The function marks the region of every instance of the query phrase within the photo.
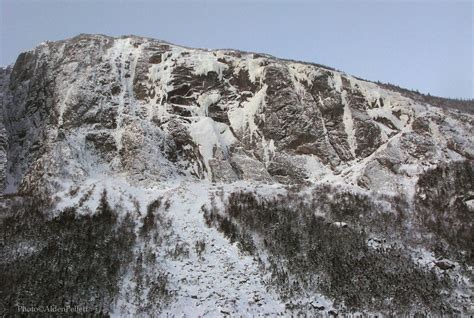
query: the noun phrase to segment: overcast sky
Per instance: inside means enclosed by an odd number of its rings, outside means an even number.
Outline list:
[[[272,1],[268,0],[174,1],[119,1],[105,0],[99,1],[45,0],[41,1],[1,0],[0,37],[0,65],[7,65],[14,62],[18,54],[33,47],[43,41],[63,39],[82,33],[98,33],[110,35],[134,34],[156,38],[191,47],[220,48],[232,48],[267,53],[280,57],[325,64],[366,79],[388,82],[434,95],[450,97],[474,98],[473,75],[474,52],[473,45],[473,1],[383,0],[361,1]]]

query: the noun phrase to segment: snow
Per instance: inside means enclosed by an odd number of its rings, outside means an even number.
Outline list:
[[[114,43],[113,47],[109,50],[110,62],[113,70],[122,86],[120,91],[119,100],[117,122],[117,128],[114,134],[115,139],[119,152],[122,148],[122,139],[125,128],[123,127],[125,107],[125,102],[127,98],[129,102],[133,97],[133,80],[135,76],[135,68],[140,52],[140,48],[136,48],[131,42],[130,37],[125,39],[117,39]],[[126,65],[128,61],[130,64],[130,73],[128,77],[126,76],[128,72]]]
[[[256,82],[257,79],[262,79],[263,77],[264,68],[261,63],[265,60],[263,58],[259,58],[257,59],[252,59],[248,62],[248,66],[249,78],[252,82]]]
[[[474,212],[474,199],[470,199],[472,200],[468,200],[464,202],[468,209],[470,213]]]
[[[304,167],[311,181],[316,182],[321,180],[324,178],[328,178],[333,177],[333,172],[332,170],[328,168],[320,162],[319,158],[313,155],[307,155],[303,156],[300,156],[306,161]]]
[[[333,76],[332,77],[328,77],[329,85],[333,87],[337,92],[341,92],[343,91],[343,87],[341,74],[337,72],[333,72]]]
[[[199,105],[199,110],[198,115],[201,116],[207,116],[208,112],[208,108],[209,106],[217,103],[221,98],[220,94],[219,93],[214,91],[214,92],[207,93],[199,96],[198,100],[197,101]]]
[[[430,132],[433,139],[438,144],[445,146],[447,143],[445,136],[442,134],[438,126],[434,121],[430,120],[429,123]]]
[[[124,178],[118,176],[111,178],[103,174],[84,180],[78,193],[72,198],[69,194],[69,190],[59,193],[61,200],[59,207],[75,206],[87,191],[91,194],[78,213],[94,213],[100,199],[103,189],[107,190],[108,203],[122,212],[138,210],[136,228],[137,232],[146,212],[146,208],[156,197],[171,203],[165,214],[170,220],[172,228],[169,239],[158,245],[139,241],[134,249],[136,254],[147,250],[152,251],[156,258],[153,264],[144,268],[145,274],[156,276],[159,271],[168,272],[168,283],[167,288],[173,295],[171,302],[164,307],[160,315],[201,316],[220,316],[227,312],[231,315],[270,316],[289,315],[284,302],[268,283],[269,277],[262,271],[261,264],[250,255],[242,254],[237,245],[231,243],[215,228],[206,226],[201,209],[202,205],[211,205],[211,196],[218,197],[222,194],[221,200],[226,200],[229,194],[235,191],[253,191],[259,196],[269,198],[288,193],[285,187],[279,184],[265,184],[243,181],[230,184],[213,184],[205,181],[197,182],[176,182],[156,183],[146,187],[131,183]],[[112,309],[111,317],[134,316],[139,314],[140,306],[145,300],[148,289],[147,285],[143,289],[144,298],[138,303],[129,300],[136,286],[133,276],[133,266],[122,277],[119,294]],[[189,256],[179,259],[169,258],[166,251],[174,246],[176,242],[186,243],[189,250]],[[324,306],[326,310],[332,308],[332,302],[321,294],[315,293],[302,300],[302,303]],[[198,240],[205,242],[205,248],[200,257],[193,247]]]
[[[107,190],[107,197],[109,202],[112,207],[122,207],[117,211],[131,211],[135,210],[133,203],[130,199],[131,197],[136,198],[144,209],[154,198],[153,193],[160,189],[173,186],[175,184],[170,182],[165,185],[156,183],[148,186],[141,184],[132,184],[125,177],[119,176],[112,177],[107,174],[98,173],[89,177],[81,182],[80,187],[69,181],[63,182],[62,186],[64,190],[57,193],[59,200],[55,208],[58,212],[67,207],[74,206],[79,206],[79,201],[87,195],[88,198],[78,210],[79,213],[84,214],[94,213],[99,203],[103,190]],[[77,186],[79,191],[73,197],[69,191]],[[144,215],[145,209],[140,213]],[[176,184],[180,181],[176,179]]]
[[[258,128],[255,122],[255,117],[260,109],[265,106],[265,98],[267,87],[266,83],[255,95],[246,101],[242,103],[242,107],[229,110],[228,115],[230,123],[232,127],[235,131],[244,131],[249,130],[252,137],[253,134]]]
[[[399,130],[403,129],[404,125],[402,121],[395,116],[393,114],[388,108],[384,106],[383,108],[377,108],[367,109],[367,112],[372,119],[375,119],[380,117],[388,119],[395,127]]]
[[[276,150],[276,148],[274,144],[274,140],[272,139],[271,139],[268,141],[267,142],[263,136],[261,141],[263,149],[265,166],[266,165],[268,165],[268,163],[272,160]]]
[[[217,61],[217,58],[209,54],[198,55],[195,62],[194,74],[199,75],[206,75],[210,72],[214,72],[218,74],[218,79],[222,81],[223,73],[228,67],[227,65],[221,62]]]
[[[248,75],[251,82],[256,84],[257,80],[262,80],[265,67],[262,65],[266,58],[253,58],[252,54],[246,54],[240,59],[233,60],[234,74],[235,75],[239,74],[240,70],[244,69],[248,71]]]
[[[300,83],[306,82],[310,87],[315,77],[321,74],[319,70],[314,67],[310,65],[298,63],[289,63],[288,65],[288,69],[290,73],[295,80]]]
[[[67,109],[67,105],[70,97],[71,97],[72,93],[73,92],[75,88],[74,84],[68,83],[60,83],[63,85],[67,85],[68,87],[65,95],[62,99],[62,101],[59,105],[59,116],[58,123],[60,128],[63,124],[64,120],[63,121],[64,114]]]
[[[399,168],[398,169],[399,173],[405,174],[406,175],[410,177],[414,177],[423,172],[424,170],[423,166],[417,163],[413,163],[411,164],[401,164]]]
[[[189,132],[195,143],[199,146],[199,150],[207,169],[209,179],[212,179],[211,168],[210,170],[209,160],[213,158],[215,147],[223,150],[224,154],[227,154],[228,147],[233,144],[236,140],[232,132],[227,125],[223,123],[215,122],[212,118],[206,117],[202,117],[189,126]]]
[[[183,241],[191,243],[203,238],[206,242],[206,249],[202,259],[198,259],[196,255],[192,255],[188,263],[170,263],[169,268],[172,273],[175,286],[179,288],[177,301],[162,314],[173,315],[178,312],[186,316],[221,316],[223,311],[233,315],[245,313],[251,316],[256,315],[276,315],[284,312],[284,306],[275,293],[267,290],[259,271],[258,265],[251,256],[242,255],[236,245],[231,245],[216,229],[207,227],[199,210],[208,200],[208,193],[214,190],[198,184],[190,184],[178,190],[178,195],[173,198],[172,205],[173,225],[180,231],[176,232]],[[261,305],[257,304],[253,299],[260,299]]]
[[[245,313],[251,316],[269,315],[273,316],[286,314],[284,303],[275,292],[269,288],[258,264],[251,255],[242,254],[236,244],[232,244],[219,232],[215,228],[206,226],[200,207],[210,204],[210,195],[221,191],[225,194],[241,189],[255,190],[258,194],[267,196],[281,194],[283,190],[280,185],[257,185],[246,182],[238,182],[234,184],[215,185],[205,182],[186,182],[158,184],[145,188],[131,184],[122,178],[108,178],[104,177],[85,180],[83,190],[93,189],[90,199],[86,202],[88,213],[94,213],[102,192],[106,188],[109,203],[113,206],[121,206],[123,211],[134,211],[136,207],[131,202],[136,201],[140,207],[139,219],[144,216],[149,203],[160,197],[171,203],[167,213],[172,223],[173,233],[169,245],[150,245],[157,258],[155,262],[160,269],[169,273],[169,288],[174,295],[171,302],[161,314],[174,316],[177,312],[184,316],[219,316],[228,311],[231,315],[239,315]],[[127,300],[127,294],[133,291],[135,284],[132,280],[132,267],[123,277],[118,298],[113,309],[112,317],[120,317],[124,315],[137,315],[139,307]],[[187,242],[190,256],[183,259],[170,259],[165,252],[176,242]],[[207,245],[200,258],[194,250],[194,243],[198,240],[203,240]],[[69,195],[64,191],[64,206],[76,205],[81,195],[77,195],[75,199],[65,198]],[[323,296],[311,299],[314,303],[331,304]],[[136,252],[145,250],[142,242],[135,247]],[[148,267],[146,271],[153,275],[158,268]]]
[[[103,190],[107,190],[109,203],[123,213],[137,209],[133,202],[139,202],[138,221],[145,214],[147,205],[159,196],[170,200],[171,205],[167,215],[171,218],[176,235],[173,239],[190,244],[190,258],[183,260],[171,260],[159,254],[157,263],[171,273],[170,284],[177,296],[165,313],[173,317],[177,312],[190,316],[221,316],[225,311],[233,315],[264,316],[288,315],[281,300],[265,283],[266,278],[252,257],[244,255],[218,232],[204,224],[200,206],[210,204],[209,195],[221,192],[224,199],[234,190],[249,190],[268,198],[286,193],[285,187],[268,179],[259,182],[241,181],[230,184],[212,184],[207,181],[191,182],[190,170],[205,166],[207,173],[206,180],[212,180],[211,161],[230,158],[230,148],[239,143],[233,132],[253,137],[260,135],[257,143],[252,143],[259,158],[234,153],[232,159],[250,162],[243,173],[244,178],[252,178],[257,169],[269,174],[265,169],[279,152],[278,143],[261,135],[257,125],[263,117],[267,87],[264,83],[265,66],[272,62],[286,67],[299,98],[303,101],[310,95],[304,84],[310,85],[321,72],[319,68],[313,65],[274,60],[245,53],[238,58],[223,51],[214,52],[188,49],[172,45],[167,53],[162,54],[162,63],[149,65],[143,85],[156,92],[155,96],[144,101],[133,99],[133,83],[137,64],[145,54],[146,43],[137,46],[131,38],[114,39],[104,60],[111,65],[110,76],[103,79],[120,85],[121,92],[110,99],[117,111],[117,128],[109,129],[85,126],[74,127],[63,138],[52,143],[46,140],[47,152],[38,163],[44,165],[44,175],[51,174],[47,181],[56,185],[57,212],[69,206],[77,206],[84,200],[77,212],[81,214],[95,213]],[[334,167],[325,166],[317,156],[291,154],[291,160],[315,187],[323,182],[355,192],[368,192],[357,185],[362,177],[376,197],[377,192],[387,195],[404,193],[409,201],[413,200],[418,176],[428,165],[411,157],[400,141],[403,134],[413,133],[411,124],[418,115],[430,118],[429,125],[431,135],[425,138],[437,145],[435,161],[465,159],[461,155],[445,147],[449,140],[458,141],[465,152],[472,149],[470,138],[472,133],[470,125],[433,107],[417,104],[398,93],[383,89],[375,83],[366,82],[338,72],[332,72],[329,82],[334,94],[341,96],[344,108],[343,123],[351,153],[355,157],[356,142],[354,119],[370,120],[383,117],[392,122],[396,130],[379,123],[383,132],[384,144],[368,157],[338,164]],[[234,74],[247,71],[250,81],[261,89],[245,100],[253,92],[243,92],[230,85],[228,91],[214,87],[207,91],[193,94],[196,103],[188,108],[192,110],[190,117],[173,114],[167,101],[167,95],[173,88],[174,72],[179,65],[188,68],[197,75],[217,74],[221,84],[228,84],[228,79],[223,76],[228,66],[217,59],[222,57],[232,66]],[[168,119],[175,120],[187,128],[202,157],[202,161],[180,157],[177,163],[168,161],[164,156],[162,146],[166,144]],[[61,70],[69,77],[77,75],[75,84],[58,78],[58,123],[64,125],[64,116],[79,94],[88,93],[80,89],[92,73],[85,68],[79,76],[75,73],[78,63],[72,61]],[[116,155],[109,161],[99,158],[98,154],[86,147],[84,139],[89,132],[112,132],[119,150],[124,150],[124,141],[130,142],[137,152],[127,155]],[[347,77],[352,88],[357,86],[373,108],[362,110],[351,108],[341,76]],[[27,178],[36,176],[15,172],[9,160],[7,168],[7,193],[16,191],[16,185]],[[133,305],[126,302],[124,293],[133,286],[130,275],[125,275],[117,308],[124,306],[129,311],[128,316],[139,315]],[[217,104],[227,111],[230,126],[207,117],[209,105]],[[197,239],[205,240],[207,247],[202,258],[198,257],[192,247]],[[330,302],[316,294],[303,300],[330,308]],[[421,251],[420,264],[432,267],[434,256],[428,251]],[[388,158],[397,163],[392,172],[377,160]],[[329,133],[323,122],[321,132],[329,145]],[[474,211],[474,199],[464,202],[470,211]],[[344,221],[332,223],[338,227],[348,226]],[[323,103],[321,96],[309,96]],[[192,151],[192,145],[185,145],[184,150]],[[367,243],[372,247],[382,246],[374,242]],[[401,112],[400,118],[394,115],[394,111]],[[145,248],[138,243],[136,251]],[[138,110],[146,110],[143,117]],[[148,268],[151,273],[158,268]]]
[[[443,270],[436,266],[436,262],[441,261],[443,261],[447,263],[453,264],[454,266],[459,268],[459,264],[457,262],[453,262],[448,260],[441,260],[436,258],[433,252],[430,251],[424,248],[420,248],[412,250],[412,256],[415,262],[419,264],[420,266],[425,267],[430,269],[434,269],[439,273],[443,272],[441,271]]]
[[[353,157],[355,157],[356,142],[354,126],[354,121],[353,121],[351,109],[347,100],[347,93],[344,89],[344,91],[342,91],[341,96],[342,102],[344,106],[343,122],[344,124],[345,130],[348,140],[350,151]],[[342,82],[341,80],[341,84],[342,86]]]

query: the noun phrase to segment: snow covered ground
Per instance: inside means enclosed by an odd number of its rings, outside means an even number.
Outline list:
[[[85,184],[84,189],[79,191],[85,193],[93,189],[88,200],[82,205],[89,208],[81,210],[92,212],[97,205],[103,189],[107,189],[108,199],[112,206],[121,206],[123,211],[129,211],[133,209],[131,202],[139,202],[141,217],[145,215],[147,205],[158,197],[164,202],[169,201],[169,206],[166,211],[160,210],[171,222],[171,238],[164,243],[150,248],[156,253],[158,267],[150,267],[145,270],[152,276],[157,268],[168,273],[168,288],[172,295],[172,300],[165,308],[161,315],[182,316],[221,316],[225,314],[254,316],[259,315],[283,315],[286,309],[276,293],[270,290],[266,284],[258,263],[252,256],[242,254],[236,244],[231,245],[227,239],[214,228],[206,226],[202,213],[201,206],[209,204],[210,193],[215,193],[221,186],[205,182],[185,182],[181,184],[161,185],[140,189],[121,181],[105,179],[88,180]],[[130,273],[123,279],[121,296],[116,303],[115,316],[119,317],[126,313],[132,315],[140,311],[139,304],[127,303],[124,296],[133,290],[134,285]],[[167,253],[176,244],[184,244],[188,255],[182,258],[174,259]],[[67,193],[59,193],[68,196],[58,204],[58,208],[77,205],[80,200],[80,194],[71,199]],[[199,256],[195,248],[196,242],[204,242],[205,247]],[[144,249],[143,244],[139,243],[135,250]],[[248,187],[249,185],[242,183],[240,187]]]
[[[231,245],[226,238],[214,228],[206,227],[200,207],[209,201],[209,191],[216,191],[213,187],[208,188],[200,184],[189,184],[172,191],[172,203],[169,211],[173,227],[180,239],[194,247],[194,243],[200,240],[205,242],[205,248],[200,258],[191,247],[189,259],[179,262],[167,261],[167,267],[171,275],[172,286],[176,289],[176,300],[163,314],[189,316],[220,316],[224,314],[253,316],[258,315],[268,315],[275,316],[284,313],[284,307],[277,295],[265,286],[264,279],[258,269],[258,264],[251,256],[243,255],[235,244]]]
[[[375,194],[372,199],[401,196],[399,210],[415,219],[414,200],[428,198],[433,189],[447,194],[454,185],[451,201],[473,212],[474,206],[471,191],[461,177],[472,170],[473,146],[473,115],[434,107],[378,85],[320,66],[277,59],[270,56],[229,50],[213,51],[187,48],[147,38],[82,35],[70,40],[46,43],[27,53],[24,62],[15,68],[31,77],[2,75],[0,89],[0,191],[4,185],[5,193],[40,194],[52,197],[56,214],[73,205],[79,215],[94,214],[105,189],[110,204],[123,218],[128,211],[133,214],[138,239],[134,248],[136,260],[141,254],[154,259],[144,267],[146,279],[155,279],[157,274],[168,273],[165,287],[171,298],[160,311],[166,315],[207,316],[238,315],[288,315],[285,301],[271,288],[261,262],[242,252],[215,228],[206,226],[201,207],[210,205],[213,197],[225,202],[229,193],[243,188],[268,198],[286,192],[281,183],[301,185],[300,196],[312,199],[311,188],[325,183],[337,195],[336,185],[355,194]],[[135,276],[136,261],[122,278],[120,295],[115,304],[115,315],[141,315],[147,306],[150,284],[139,285]],[[165,219],[169,227],[154,222],[159,241],[148,241],[139,234],[149,206],[159,198],[162,204],[155,213]],[[452,171],[453,177],[440,181],[436,190],[425,184],[426,191],[417,196],[421,178],[435,182],[437,175],[427,175],[438,167],[443,178]],[[431,250],[421,254],[418,263],[432,268],[436,260]],[[333,307],[331,302],[312,294],[311,302],[324,304],[326,312]],[[332,223],[338,228],[350,228],[351,224],[342,219]],[[138,287],[141,291],[136,299],[129,299]],[[325,217],[328,211],[315,211],[316,216]],[[384,245],[373,241],[371,247],[378,248]],[[466,167],[456,168],[460,162],[466,162]],[[36,97],[48,93],[42,102]],[[8,140],[8,147],[3,147],[2,140]],[[52,70],[44,75],[41,69]],[[406,208],[404,199],[412,206]]]
[[[229,193],[238,190],[250,190],[269,197],[285,193],[284,186],[277,184],[259,184],[247,182],[237,182],[233,184],[220,184],[205,182],[190,182],[186,181],[167,184],[158,184],[141,188],[119,179],[100,178],[88,180],[72,199],[67,191],[58,194],[58,209],[70,206],[77,206],[86,193],[90,193],[82,205],[81,213],[94,213],[94,206],[98,205],[101,193],[106,189],[109,202],[123,212],[132,211],[138,206],[140,212],[136,220],[137,235],[149,204],[158,198],[164,203],[158,212],[170,224],[170,228],[161,228],[157,223],[154,231],[166,238],[159,243],[152,243],[139,239],[135,248],[135,254],[152,252],[155,258],[154,265],[144,266],[144,274],[153,277],[161,273],[167,273],[167,288],[171,296],[169,301],[160,310],[162,316],[194,317],[199,316],[214,317],[226,315],[251,316],[285,316],[290,314],[276,291],[270,286],[268,274],[261,268],[262,264],[250,255],[242,253],[236,243],[232,244],[214,227],[206,225],[201,206],[210,206],[212,197],[222,196],[223,201]],[[143,312],[141,305],[146,303],[148,288],[144,288],[141,303],[132,300],[136,284],[131,267],[122,280],[119,296],[114,306],[113,316],[136,315]],[[312,296],[311,301],[331,309],[331,303],[323,298],[317,299]],[[169,256],[177,246],[181,246],[185,252],[177,257]],[[198,254],[197,243],[205,243]]]

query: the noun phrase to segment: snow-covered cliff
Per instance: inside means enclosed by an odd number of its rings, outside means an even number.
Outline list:
[[[340,226],[352,217],[332,214],[349,204],[360,214],[350,227],[360,229],[366,226],[375,231],[380,227],[360,221],[375,211],[404,215],[404,229],[412,231],[415,223],[453,248],[468,251],[463,269],[472,274],[471,243],[465,241],[472,231],[474,134],[472,113],[434,106],[382,85],[362,80],[324,66],[280,59],[267,55],[228,50],[208,50],[187,48],[156,40],[134,36],[116,38],[100,35],[80,35],[68,40],[43,43],[34,49],[21,54],[15,64],[0,71],[0,187],[3,191],[2,207],[9,209],[11,196],[48,198],[48,210],[54,215],[71,206],[81,215],[93,214],[101,200],[102,191],[106,189],[110,205],[123,212],[137,211],[136,223],[146,219],[147,207],[158,197],[168,197],[178,237],[189,245],[196,235],[208,243],[207,261],[199,261],[201,254],[190,257],[205,274],[194,277],[198,281],[179,283],[194,271],[184,259],[166,264],[175,284],[177,301],[166,310],[174,314],[202,305],[202,314],[242,313],[246,309],[251,314],[275,314],[292,312],[283,296],[262,295],[265,276],[258,268],[271,263],[246,256],[240,259],[236,246],[226,242],[219,232],[205,227],[200,206],[225,209],[228,192],[258,189],[262,198],[294,191],[290,188],[298,185],[308,197],[294,197],[294,206],[314,201],[311,210]],[[323,295],[323,287],[303,296],[291,296],[298,305],[293,313],[306,307],[327,312],[329,308],[346,308]],[[138,308],[127,296],[136,284],[124,273],[122,288],[109,312],[136,313]],[[262,275],[249,290],[244,288],[240,300],[222,301],[223,310],[210,307],[220,297],[232,297],[242,285],[229,283],[228,279],[248,279],[247,275]],[[226,272],[224,263],[231,277],[215,287],[216,292],[198,303],[208,284]],[[401,246],[411,246],[425,256],[426,241],[415,242],[417,234],[411,231],[410,242],[404,241]],[[316,196],[327,185],[336,198],[318,206]],[[445,228],[440,218],[463,235],[457,242]],[[360,195],[366,196],[372,203],[359,211]],[[250,293],[258,294],[259,301],[242,300]],[[257,242],[262,235],[256,227],[250,234]],[[351,193],[342,203],[339,193]],[[265,258],[265,248],[261,246],[259,258]],[[165,263],[169,255],[155,256]],[[165,309],[151,306],[148,313]],[[227,192],[220,197],[215,194],[222,188]],[[401,232],[391,238],[399,243]],[[207,223],[221,226],[219,219]],[[242,222],[231,217],[231,224]],[[245,228],[249,224],[241,223],[236,226]],[[325,305],[316,305],[315,297]]]
[[[387,191],[411,191],[418,175],[437,164],[473,158],[472,128],[473,116],[417,103],[400,94],[340,72],[314,65],[276,59],[270,56],[226,50],[210,51],[186,48],[150,39],[135,37],[114,38],[103,36],[82,35],[70,40],[44,43],[31,51],[23,53],[10,71],[4,71],[5,83],[2,87],[2,106],[6,137],[9,142],[7,176],[5,186],[9,191],[37,189],[60,189],[62,179],[78,182],[94,174],[122,174],[137,182],[194,178],[226,182],[245,180],[291,183],[337,180],[365,188]],[[43,178],[46,168],[52,178]]]

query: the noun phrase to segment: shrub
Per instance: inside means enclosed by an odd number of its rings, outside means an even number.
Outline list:
[[[132,246],[135,241],[133,221],[127,216],[119,223],[116,212],[108,205],[106,192],[104,190],[96,215],[78,215],[74,208],[68,208],[54,218],[48,218],[48,209],[33,198],[21,202],[10,207],[12,212],[0,225],[4,240],[2,251],[5,261],[0,263],[1,298],[8,315],[17,315],[17,305],[38,306],[46,304],[60,306],[80,306],[87,307],[93,315],[106,314],[118,291],[118,282],[123,272],[132,258]],[[21,246],[29,246],[28,253],[22,252]]]
[[[369,310],[404,313],[419,309],[435,312],[441,312],[446,304],[441,291],[451,288],[450,280],[439,277],[434,273],[416,265],[404,250],[394,245],[379,249],[369,248],[367,244],[369,237],[366,230],[379,230],[387,222],[401,217],[395,213],[380,213],[376,211],[377,207],[364,195],[341,192],[330,195],[319,188],[316,192],[321,195],[311,202],[291,192],[286,196],[264,199],[251,192],[234,192],[229,195],[224,211],[219,211],[215,208],[204,209],[204,216],[207,224],[220,230],[232,242],[236,241],[241,249],[254,254],[258,254],[252,235],[258,236],[269,254],[271,281],[279,290],[284,298],[311,293],[322,293],[332,298],[346,310]],[[335,221],[349,221],[350,227],[339,227],[330,225]],[[314,215],[315,209],[326,208],[326,217]],[[365,220],[362,216],[373,216],[378,220]],[[388,223],[392,230],[399,225]]]

